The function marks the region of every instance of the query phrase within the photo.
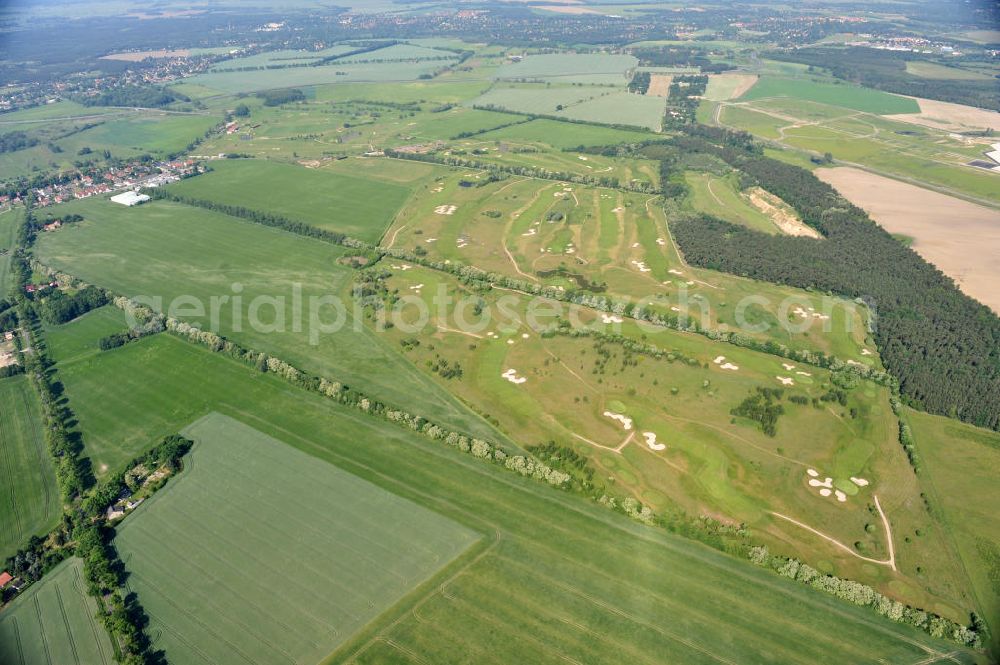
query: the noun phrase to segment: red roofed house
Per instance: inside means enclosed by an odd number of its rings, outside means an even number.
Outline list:
[[[14,579],[8,572],[4,571],[4,572],[0,573],[0,589],[2,589],[9,583]]]

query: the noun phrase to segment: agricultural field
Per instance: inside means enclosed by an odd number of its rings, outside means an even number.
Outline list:
[[[213,412],[182,431],[195,442],[182,476],[140,508],[117,531],[115,543],[128,567],[128,584],[150,617],[155,649],[164,651],[170,663],[291,663],[308,665],[321,661],[362,627],[435,574],[480,538],[475,532],[340,469],[317,459],[234,419]],[[280,595],[260,578],[266,572],[280,578]]]
[[[1000,313],[1000,297],[995,286],[1000,282],[1000,258],[995,251],[1000,242],[1000,211],[971,203],[912,185],[852,168],[818,168],[815,175],[834,186],[846,199],[866,210],[872,218],[890,232],[913,238],[912,247],[928,261],[953,278],[963,291]]]
[[[212,172],[170,185],[167,190],[177,195],[263,211],[370,242],[377,242],[394,217],[406,201],[410,193],[407,187],[333,173],[329,171],[261,160],[223,160],[212,163]]]
[[[363,390],[391,404],[409,407],[459,430],[496,438],[496,433],[484,421],[412,368],[397,352],[353,320],[349,296],[351,269],[336,262],[344,255],[341,248],[198,208],[160,201],[129,209],[101,199],[64,204],[65,213],[79,211],[86,220],[43,236],[38,245],[38,256],[48,264],[121,294],[163,299],[156,305],[170,315],[218,332],[243,344],[278,356],[308,370]],[[126,461],[101,459],[94,471],[103,476],[107,465]],[[73,371],[87,374],[90,360],[72,363]],[[332,297],[347,305],[342,310],[325,301],[311,300]],[[317,317],[317,325],[311,324],[310,311]],[[107,260],[112,251],[117,260]]]
[[[838,106],[863,112],[882,115],[919,112],[919,105],[912,99],[862,87],[836,83],[827,83],[796,79],[764,76],[740,97],[740,101],[754,101],[777,97],[783,97]]]
[[[67,324],[46,326],[45,332],[47,351],[52,360],[64,365],[81,360],[100,352],[98,343],[101,338],[126,330],[128,326],[126,314],[112,305],[107,305],[91,311]]]
[[[95,617],[98,610],[95,600],[86,595],[82,573],[82,560],[69,559],[50,571],[43,580],[37,582],[0,614],[0,662],[11,665],[112,665],[115,661],[113,647],[104,628]]]
[[[758,335],[798,349],[820,350],[847,360],[873,365],[874,356],[866,353],[864,311],[839,299],[825,301],[804,291],[775,286],[687,266],[674,249],[664,213],[655,196],[518,177],[484,186],[462,186],[461,182],[474,183],[479,175],[462,168],[430,190],[420,190],[386,235],[385,245],[423,250],[431,258],[469,265],[550,286],[569,288],[585,286],[597,297],[605,295],[641,301],[654,310],[667,314],[689,311],[705,328],[741,329],[737,317],[745,315],[748,323],[764,323],[767,329]],[[779,326],[780,317],[800,325],[804,320],[796,308],[818,312],[804,328]],[[756,304],[739,306],[749,296]]]
[[[590,86],[573,87],[496,87],[468,103],[475,106],[508,110],[513,112],[557,116],[573,120],[613,125],[626,125],[659,131],[665,111],[663,100],[657,97],[638,95],[606,87]]]
[[[431,654],[435,662],[498,662],[617,661],[625,650],[634,662],[661,662],[666,655],[686,663],[715,662],[720,658],[810,663],[831,655],[854,662],[873,662],[879,657],[908,663],[944,651],[970,663],[973,657],[955,647],[761,570],[683,538],[626,521],[605,509],[512,474],[390,424],[341,407],[170,336],[159,335],[95,357],[87,374],[64,378],[87,441],[98,431],[105,439],[152,442],[161,431],[176,431],[192,421],[192,404],[203,414],[216,410],[484,535],[473,556],[460,558],[447,573],[380,616],[338,649],[328,662],[411,662],[413,653]],[[607,639],[593,640],[593,626],[600,626]],[[198,391],[189,389],[192,375],[200,376]],[[167,488],[160,502],[185,485]],[[179,593],[190,593],[190,585],[178,585]],[[138,528],[143,514],[132,516]]]
[[[997,619],[1000,615],[1000,521],[995,510],[990,509],[1000,498],[993,473],[1000,464],[1000,436],[995,432],[974,427],[949,419],[908,409],[905,419],[912,429],[918,452],[925,465],[924,483],[937,510],[932,513],[955,549],[970,580],[973,596],[969,602],[979,608],[978,613],[991,625],[993,649],[1000,647],[1000,636],[997,631]]]
[[[9,293],[11,286],[9,276],[12,257],[11,251],[16,243],[17,228],[21,221],[24,212],[16,209],[7,209],[0,212],[0,296]]]
[[[485,140],[505,140],[513,142],[537,143],[559,150],[571,149],[583,145],[614,145],[620,143],[637,143],[649,139],[650,135],[645,133],[620,129],[590,126],[583,131],[576,125],[545,119],[537,119],[482,134],[478,138]]]
[[[507,80],[516,79],[543,80],[555,83],[608,84],[624,86],[627,81],[626,72],[635,68],[639,61],[634,56],[617,54],[540,54],[526,56],[522,61],[503,65],[496,74],[496,79]]]
[[[53,464],[45,443],[38,400],[27,378],[22,375],[0,380],[0,477],[2,484],[0,495],[0,561],[13,554],[32,536],[45,534],[55,525],[61,512],[61,501],[55,478]]]

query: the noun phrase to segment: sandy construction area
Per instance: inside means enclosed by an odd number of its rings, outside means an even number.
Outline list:
[[[646,94],[648,96],[668,97],[669,93],[669,88],[673,80],[673,75],[665,74],[651,74],[650,84]]]
[[[913,98],[918,102],[921,112],[917,114],[899,114],[883,116],[890,119],[954,132],[989,129],[1000,130],[1000,112],[947,102],[918,98]]]
[[[913,249],[956,281],[964,292],[1000,313],[1000,230],[1000,212],[959,199],[850,167],[817,168],[816,175],[836,188],[843,196],[864,209],[889,232],[903,234],[914,238]]]

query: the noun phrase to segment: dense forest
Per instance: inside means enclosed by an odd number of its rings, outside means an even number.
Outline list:
[[[112,106],[154,108],[166,106],[176,101],[190,101],[190,99],[178,93],[155,87],[123,86],[107,90],[98,95],[89,97],[82,97],[76,100],[86,106]]]
[[[838,49],[830,48],[803,48],[782,52],[772,52],[767,56],[773,59],[805,64],[830,71],[833,76],[852,83],[894,93],[963,104],[1000,111],[1000,80],[935,79],[918,77],[907,73],[905,62],[921,58],[911,53],[865,48]]]
[[[672,144],[686,152],[703,152],[720,157],[759,185],[784,199],[797,210],[804,221],[824,234],[824,240],[764,234],[708,216],[685,217],[672,222],[672,231],[687,260],[692,264],[780,284],[837,293],[866,300],[874,315],[874,336],[887,369],[899,380],[901,395],[914,406],[993,429],[1000,429],[1000,316],[961,292],[948,278],[869,219],[865,212],[842,199],[834,189],[804,169],[763,156],[748,135],[697,125],[687,129],[688,135],[672,139]]]

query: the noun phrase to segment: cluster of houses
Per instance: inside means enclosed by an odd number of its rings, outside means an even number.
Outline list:
[[[90,173],[82,173],[67,182],[52,184],[32,190],[35,195],[36,206],[42,207],[75,199],[82,199],[123,190],[132,190],[142,187],[156,187],[180,180],[184,176],[197,172],[199,165],[195,159],[179,159],[149,164],[136,161]],[[19,197],[1,196],[0,205],[22,203]]]
[[[128,489],[124,489],[119,496],[117,501],[106,509],[105,515],[106,519],[110,522],[124,517],[127,513],[133,510],[145,500],[141,498],[134,500],[131,499],[132,494]]]

